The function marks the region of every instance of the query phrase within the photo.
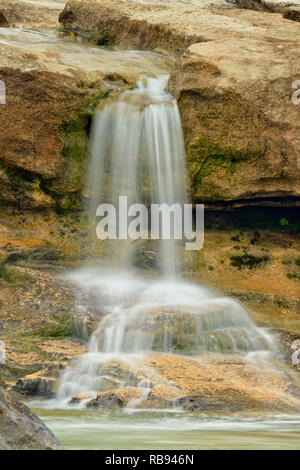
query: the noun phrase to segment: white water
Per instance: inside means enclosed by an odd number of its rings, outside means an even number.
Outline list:
[[[95,217],[96,209],[100,203],[110,203],[117,207],[120,196],[127,196],[128,207],[136,203],[142,203],[148,206],[152,203],[166,203],[170,206],[175,203],[183,204],[188,202],[185,153],[180,118],[176,101],[165,90],[168,80],[168,75],[162,75],[155,78],[148,77],[139,81],[136,89],[125,92],[118,101],[106,107],[96,115],[91,142],[91,160],[89,178],[86,192],[90,200],[90,213],[93,220]],[[180,270],[180,258],[177,252],[179,244],[172,240],[160,240],[158,251],[158,261],[163,277],[174,277]],[[131,242],[118,241],[117,247],[119,251],[114,260],[116,268],[129,269],[133,264],[135,249]]]
[[[109,362],[116,358],[138,367],[140,357],[152,351],[165,353],[198,354],[205,352],[247,354],[260,351],[270,352],[274,347],[272,339],[266,332],[253,324],[244,308],[234,300],[218,296],[203,286],[180,280],[177,274],[180,269],[180,258],[175,240],[161,241],[157,250],[161,276],[153,273],[148,277],[133,269],[136,243],[113,240],[110,245],[110,268],[83,269],[72,273],[68,276],[78,288],[79,316],[84,324],[89,308],[99,315],[99,325],[90,338],[88,353],[78,358],[69,365],[61,378],[58,397],[64,400],[81,393],[95,394],[100,391],[107,390],[107,383],[115,377],[109,373]],[[91,163],[86,195],[90,201],[90,216],[95,219],[96,206],[104,202],[117,203],[119,195],[127,195],[129,204],[136,202],[181,203],[188,202],[188,192],[184,146],[180,120],[177,104],[165,90],[168,76],[140,80],[135,90],[125,92],[116,103],[107,106],[96,115],[91,142]],[[149,393],[149,375],[142,370],[138,381],[129,374],[120,381],[118,387],[133,385],[141,390],[140,399],[131,403],[132,408]]]

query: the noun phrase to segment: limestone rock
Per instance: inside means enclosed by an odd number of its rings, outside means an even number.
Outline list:
[[[4,264],[7,260],[8,259],[8,255],[4,250],[0,249],[0,266]]]
[[[300,41],[295,38],[293,40],[275,39],[232,38],[193,45],[185,52],[174,73],[172,87],[177,96],[181,113],[194,200],[205,201],[259,200],[263,198],[276,199],[300,198],[300,177],[299,157],[300,153],[300,107],[292,103],[293,83],[297,77],[297,57],[299,53]]]
[[[208,409],[220,410],[267,409],[299,409],[299,401],[292,391],[291,379],[283,371],[281,372],[270,364],[265,366],[258,362],[249,362],[239,356],[210,354],[192,358],[184,358],[179,356],[163,355],[156,354],[148,357],[146,363],[149,368],[150,364],[160,376],[170,384],[173,388],[161,396],[166,407],[168,399],[174,404],[194,411]],[[154,392],[150,391],[149,399]]]
[[[59,250],[55,248],[50,247],[40,246],[41,247],[19,248],[21,249],[12,250],[7,254],[7,258],[10,262],[14,262],[23,260],[30,261],[54,261],[59,260],[61,255]]]
[[[11,395],[2,389],[0,389],[0,449],[5,450],[62,450],[61,446],[54,435],[45,425],[26,405],[12,397]]]
[[[19,379],[16,384],[11,389],[23,395],[36,396],[40,396],[44,397],[49,398],[53,397],[56,393],[57,379],[52,377],[44,377],[43,372],[39,372],[31,374]]]
[[[125,387],[125,388],[113,391],[101,392],[97,394],[97,397],[91,400],[87,404],[87,408],[120,408],[124,407],[131,401],[139,398],[141,394],[140,389],[135,387]]]
[[[64,0],[57,0],[51,3],[35,2],[25,2],[21,0],[0,0],[0,26],[5,27],[34,27],[37,29],[50,29],[57,25],[58,16],[64,5]]]
[[[136,365],[141,374],[147,371],[150,378],[136,383],[128,383],[122,388],[99,391],[96,397],[89,400],[88,394],[82,394],[72,397],[70,403],[75,404],[85,401],[84,405],[90,408],[122,408],[126,407],[147,408],[171,408],[176,406],[193,411],[213,410],[217,411],[222,410],[238,411],[245,410],[299,410],[299,388],[282,364],[279,369],[275,363],[257,359],[251,360],[236,354],[203,354],[199,356],[186,357],[175,355],[157,353],[148,355]],[[106,362],[106,367],[109,374],[110,362]],[[112,360],[112,370],[116,367]]]
[[[0,27],[8,27],[9,25],[9,23],[3,11],[1,9],[0,12]]]
[[[245,0],[232,0],[236,5],[242,8],[251,9],[259,11],[263,11],[277,13],[281,13],[285,19],[286,18],[296,21],[300,21],[300,4],[299,0]]]
[[[74,396],[73,396],[69,402],[69,404],[78,404],[83,402],[92,398],[93,397],[89,394],[79,394]]]
[[[69,0],[59,19],[65,29],[74,31],[78,34],[95,33],[105,35],[114,43],[139,48],[163,50],[176,56],[181,54],[190,46],[177,63],[169,88],[178,98],[187,150],[188,164],[194,201],[215,203],[219,201],[263,202],[280,200],[282,204],[298,204],[300,169],[299,164],[300,142],[299,138],[300,106],[292,103],[293,84],[298,78],[298,64],[300,27],[298,23],[284,19],[278,14],[236,8],[219,10],[202,10],[196,2],[148,3],[139,1],[97,0]]]

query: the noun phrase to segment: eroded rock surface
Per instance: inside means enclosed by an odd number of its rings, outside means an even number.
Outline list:
[[[286,18],[296,21],[300,21],[300,4],[299,0],[292,0],[294,1],[286,0],[232,0],[236,5],[242,8],[251,9],[259,11],[263,11],[277,13],[281,13],[285,19]]]
[[[237,9],[235,5],[228,3],[226,9],[220,9],[218,3],[212,2],[211,7],[204,3],[202,9],[197,2],[156,2],[105,0],[69,0],[60,16],[59,20],[65,29],[74,31],[79,34],[94,34],[91,39],[95,38],[97,32],[99,41],[104,38],[113,43],[139,48],[153,49],[157,48],[176,55],[183,53],[186,48],[194,43],[229,38],[240,38],[244,37],[261,38],[265,36],[272,37],[285,37],[294,38],[300,28],[296,28],[295,23],[282,19],[281,15]]]
[[[0,26],[5,27],[9,26],[12,27],[26,27],[40,29],[49,29],[56,26],[58,22],[58,15],[64,7],[65,1],[63,0],[44,2],[32,1],[32,2],[24,0],[0,0]],[[1,21],[2,16],[1,12],[6,19]]]
[[[12,397],[11,395],[2,389],[0,389],[0,450],[63,450],[61,446],[54,435],[45,425],[26,405]]]
[[[232,38],[193,45],[185,52],[175,71],[173,89],[177,95],[181,112],[194,199],[206,201],[252,199],[260,200],[264,198],[300,197],[300,169],[298,163],[300,152],[300,142],[299,138],[300,108],[292,102],[293,82],[298,78],[297,59],[300,47],[300,41],[293,39],[288,40],[274,39]]]

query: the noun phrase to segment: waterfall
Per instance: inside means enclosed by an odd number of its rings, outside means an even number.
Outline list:
[[[187,177],[184,144],[179,113],[176,101],[165,91],[168,80],[168,75],[162,75],[155,78],[143,78],[134,90],[126,91],[117,102],[107,106],[96,115],[91,138],[91,162],[86,192],[90,200],[90,220],[95,218],[96,209],[100,203],[109,203],[117,205],[120,196],[126,196],[128,205],[144,203],[149,207],[154,203],[159,204],[166,203],[170,206],[176,203],[182,205],[188,202]],[[158,258],[162,276],[174,277],[180,270],[177,242],[173,237],[169,240],[161,240],[158,249]],[[128,269],[133,263],[135,249],[131,242],[119,240],[118,247],[122,251],[115,253],[115,258],[110,260],[117,268]]]
[[[79,305],[83,323],[85,313],[89,307],[99,315],[99,325],[90,337],[88,353],[76,359],[65,370],[60,381],[58,396],[64,399],[83,392],[96,393],[107,389],[107,381],[114,381],[114,375],[110,375],[107,363],[116,357],[129,362],[151,351],[195,355],[208,352],[245,354],[257,351],[267,351],[273,348],[272,338],[262,329],[253,324],[246,310],[237,301],[216,294],[203,286],[182,280],[176,275],[180,269],[180,259],[177,241],[172,239],[159,241],[158,254],[161,274],[148,276],[134,269],[135,242],[127,240],[113,240],[108,244],[109,262],[106,266],[81,269],[69,274],[69,278],[77,285]],[[116,204],[120,195],[128,197],[128,203],[155,203],[182,204],[189,201],[184,145],[179,113],[176,102],[165,90],[168,79],[167,75],[154,78],[143,78],[135,89],[124,92],[117,102],[108,105],[97,113],[92,130],[90,152],[91,161],[86,194],[90,202],[90,219],[95,220],[96,209],[102,202]],[[120,387],[130,384],[129,378],[125,378]]]

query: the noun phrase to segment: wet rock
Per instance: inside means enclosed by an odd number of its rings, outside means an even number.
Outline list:
[[[297,382],[284,366],[271,360],[267,362],[265,357],[248,358],[237,355],[228,354],[224,355],[212,354],[189,358],[181,356],[166,354],[151,354],[136,366],[141,375],[147,370],[151,379],[143,379],[136,384],[126,385],[118,389],[99,392],[96,397],[90,399],[85,393],[72,397],[70,403],[83,403],[89,408],[171,408],[175,406],[192,411],[208,411],[275,410],[299,410],[299,390]]]
[[[2,389],[0,389],[0,449],[5,450],[63,450],[61,446],[54,435],[36,415],[25,405],[11,396],[10,394]]]
[[[9,27],[9,23],[3,11],[1,9],[0,11],[0,27]]]
[[[13,262],[24,260],[29,261],[56,261],[60,259],[62,253],[58,249],[50,247],[40,246],[42,247],[23,248],[9,251],[7,258],[8,261]]]
[[[131,387],[125,387],[125,388],[114,391],[101,392],[97,394],[97,397],[89,401],[86,406],[89,408],[120,408],[124,407],[131,401],[140,398],[141,394],[141,390],[139,388]]]
[[[187,354],[206,351],[218,352],[225,352],[262,350],[267,348],[265,336],[252,324],[246,311],[229,299],[224,298],[216,305],[208,302],[196,308],[188,306],[174,307],[153,307],[128,310],[128,319],[124,333],[123,343],[129,352],[130,346],[135,344],[135,338],[139,336],[139,344],[142,350],[150,350],[170,352],[177,352]],[[101,348],[104,340],[103,331],[99,330],[95,335],[98,339]]]
[[[55,396],[57,384],[57,379],[55,378],[42,376],[43,372],[37,372],[37,373],[26,376],[18,380],[16,384],[12,388],[12,390],[19,393],[23,395],[34,396],[38,396],[48,398]]]
[[[149,392],[146,397],[146,400],[141,402],[141,407],[149,405],[154,408],[169,408],[175,405],[183,394],[182,390],[169,384],[165,384],[161,383],[162,384],[157,384],[152,387],[154,388],[149,389]]]
[[[240,410],[263,409],[278,410],[299,409],[299,390],[286,370],[271,362],[267,363],[257,358],[253,362],[236,355],[219,355],[215,354],[205,355],[188,359],[179,356],[163,355],[150,355],[146,362],[148,366],[152,365],[154,370],[173,387],[173,397],[169,391],[169,397],[173,398],[172,403],[187,409],[195,410]],[[167,394],[163,394],[164,403],[167,404]]]
[[[249,200],[265,198],[285,198],[293,196],[296,204],[299,197],[299,182],[300,174],[297,164],[300,149],[299,130],[299,108],[292,103],[292,84],[297,77],[296,62],[299,46],[291,37],[287,40],[287,35],[283,33],[271,41],[260,37],[242,37],[238,39],[233,38],[193,45],[185,53],[177,65],[173,85],[176,92],[181,113],[194,200],[208,201],[225,200]],[[291,24],[291,30],[298,29],[297,36],[299,36],[300,24]],[[266,77],[265,73],[266,69],[273,71]],[[289,32],[289,24],[285,32]]]
[[[19,267],[7,265],[5,265],[1,267],[0,272],[0,276],[7,282],[11,284],[17,284],[27,286],[35,284],[36,281],[34,277],[28,273],[25,269]]]

